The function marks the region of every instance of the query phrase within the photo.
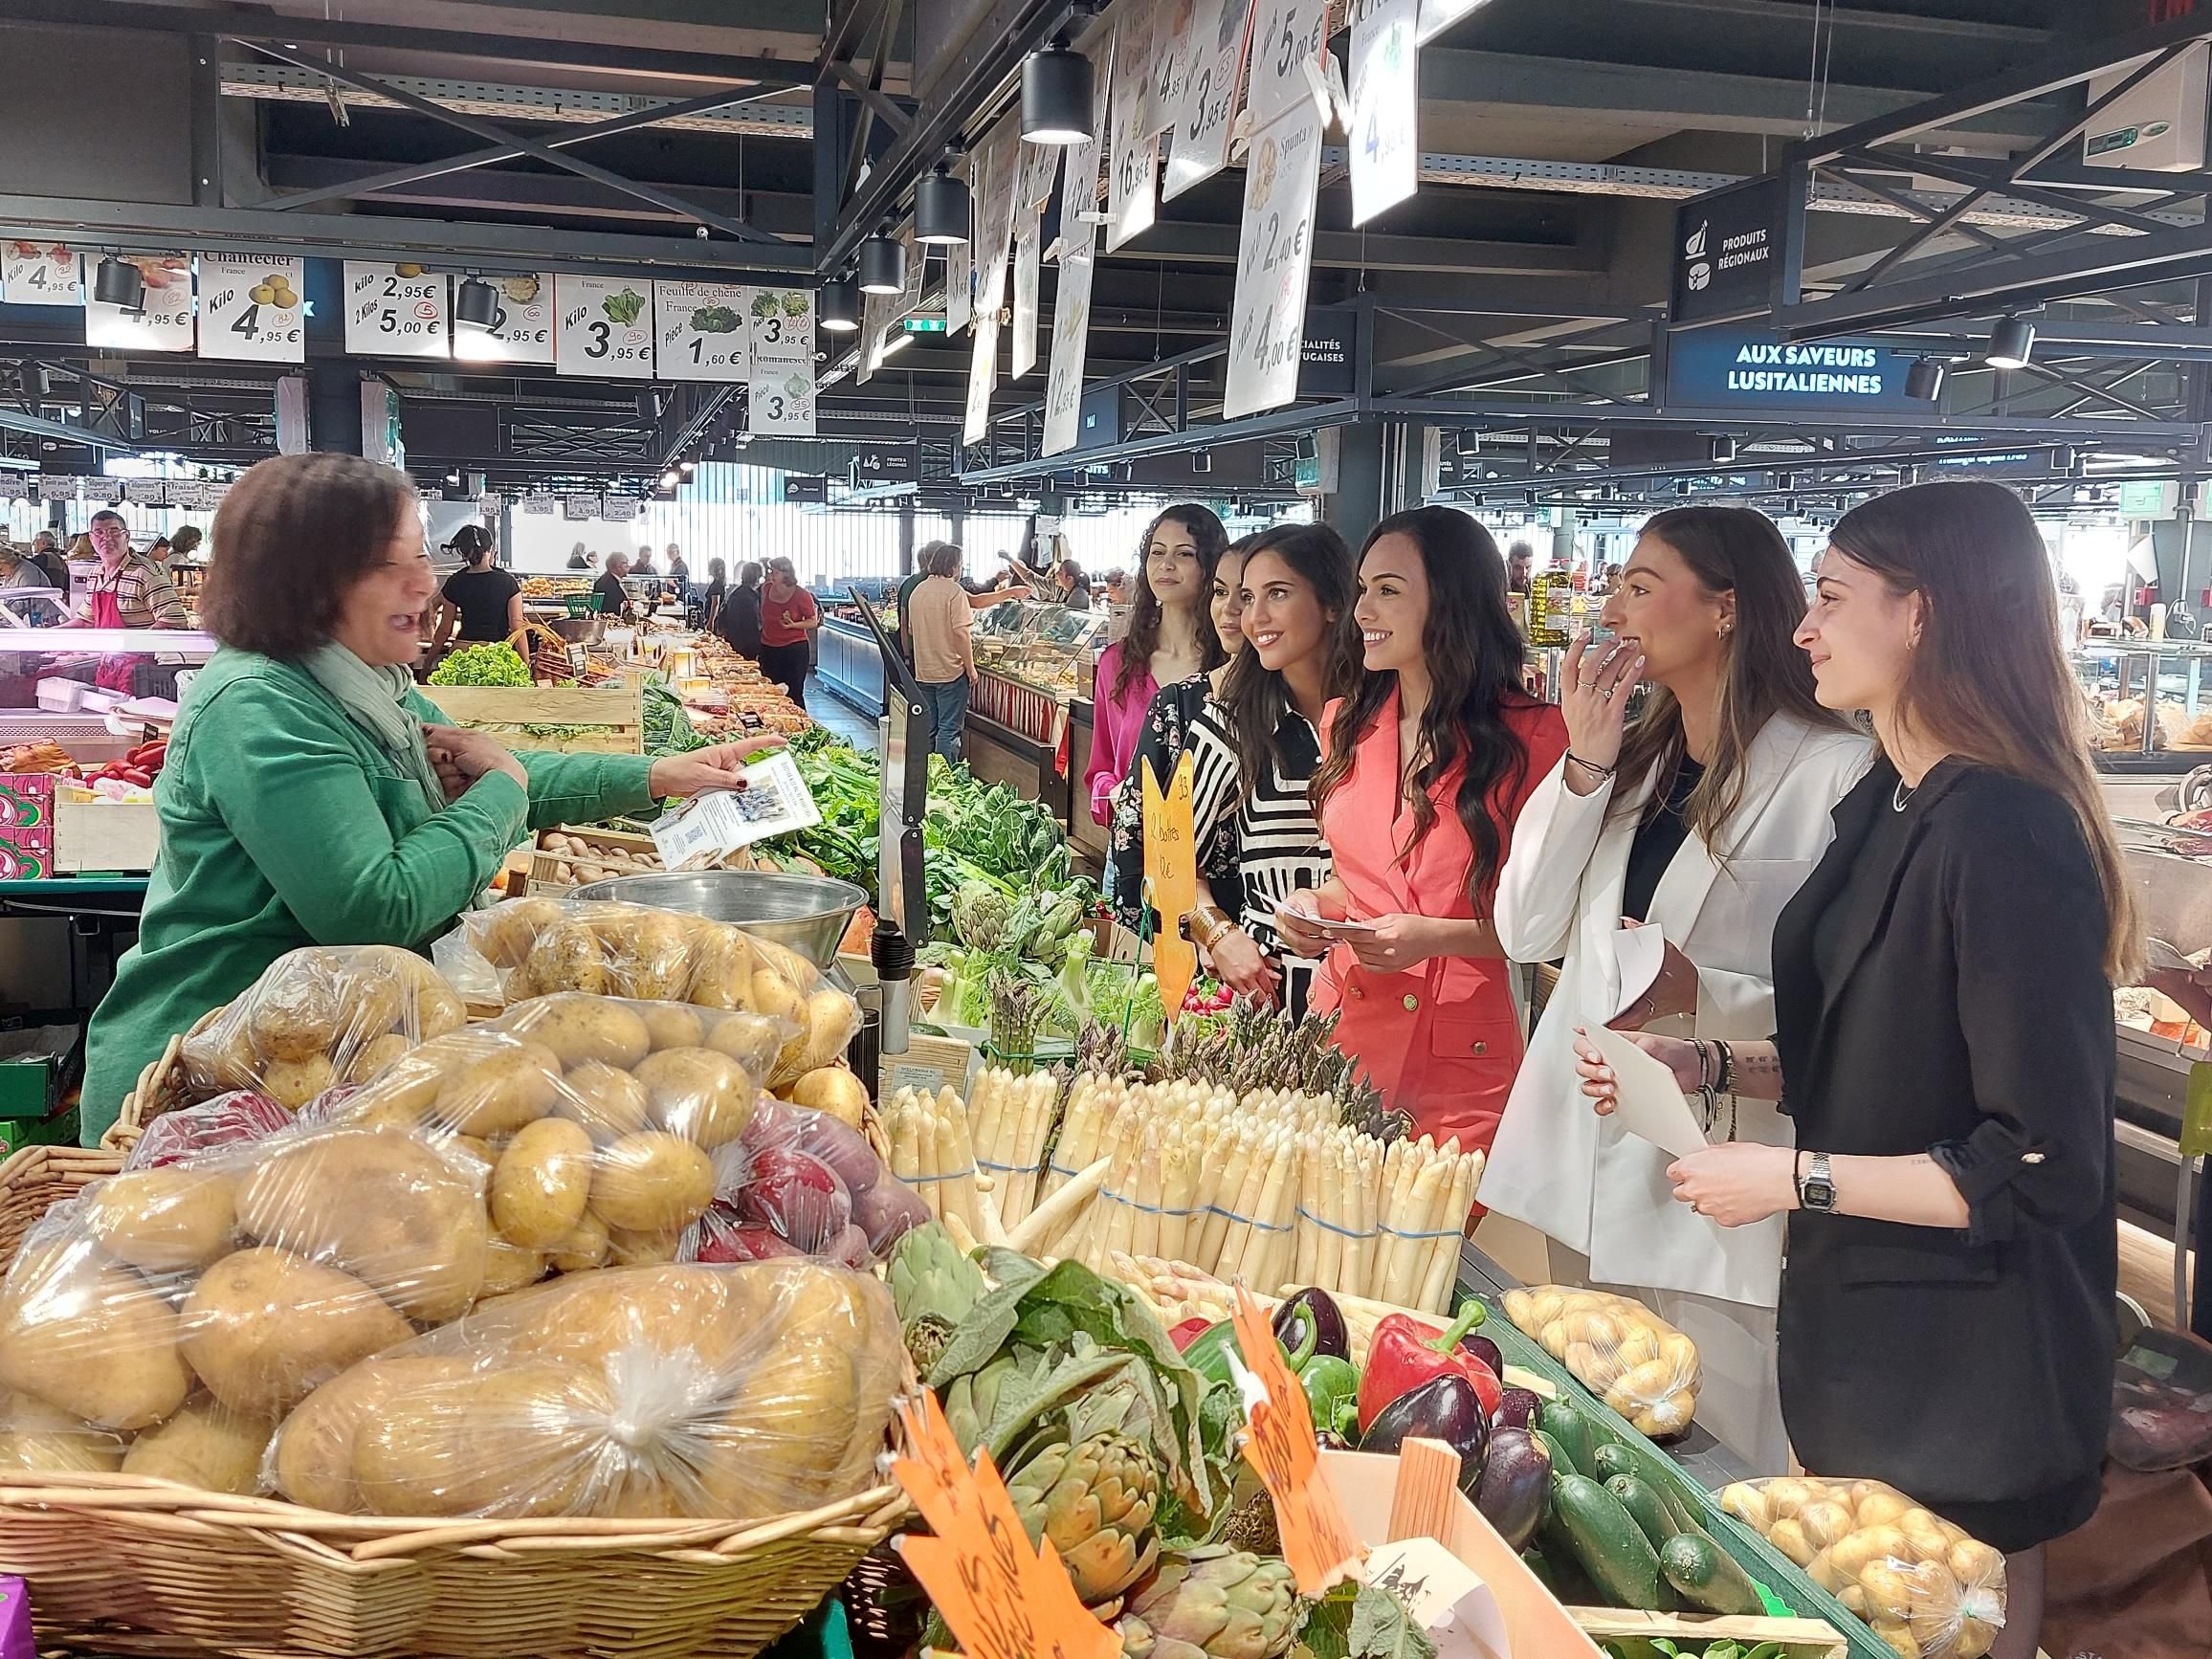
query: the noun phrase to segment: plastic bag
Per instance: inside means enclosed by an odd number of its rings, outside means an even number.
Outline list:
[[[434,948],[441,967],[472,1001],[509,1004],[567,991],[761,1013],[791,1024],[793,1031],[763,1082],[777,1087],[836,1061],[860,1025],[854,999],[831,987],[810,962],[785,947],[712,919],[619,902],[522,898],[473,914]]]
[[[426,960],[397,946],[307,947],[285,953],[206,1029],[185,1040],[181,1058],[197,1098],[235,1090],[256,1090],[295,1112],[335,1084],[363,1080],[418,1043],[460,1028],[467,1017],[461,999]]]
[[[2004,1622],[2006,1588],[2004,1557],[1881,1481],[1802,1478],[1764,1479],[1730,1485],[1718,1494],[1722,1509],[1755,1529],[1905,1659],[1977,1659],[1988,1652]]]
[[[253,1142],[290,1126],[294,1114],[268,1095],[251,1091],[235,1091],[196,1105],[153,1117],[126,1156],[125,1170],[161,1167],[231,1147]]]
[[[898,1325],[889,1294],[875,1280],[810,1261],[789,1260],[731,1267],[666,1266],[579,1275],[487,1305],[467,1318],[356,1366],[310,1397],[283,1425],[267,1460],[269,1481],[296,1502],[343,1513],[421,1515],[560,1515],[746,1518],[807,1510],[852,1495],[872,1485],[900,1372]]]
[[[813,1254],[857,1269],[869,1266],[912,1227],[928,1218],[927,1205],[890,1175],[863,1137],[826,1114],[763,1099],[741,1139],[715,1153],[715,1200],[679,1243],[678,1260],[719,1263],[778,1259],[790,1254]]]
[[[1644,1435],[1655,1440],[1677,1436],[1689,1429],[1702,1378],[1695,1343],[1638,1301],[1610,1293],[1553,1285],[1508,1292],[1501,1300],[1509,1319]]]

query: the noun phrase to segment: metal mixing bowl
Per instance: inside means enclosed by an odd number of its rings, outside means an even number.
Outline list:
[[[749,932],[787,946],[825,969],[833,966],[837,945],[853,913],[867,901],[865,892],[853,884],[827,877],[742,871],[706,871],[625,876],[580,886],[567,896],[581,900],[614,900],[667,909],[741,925]]]

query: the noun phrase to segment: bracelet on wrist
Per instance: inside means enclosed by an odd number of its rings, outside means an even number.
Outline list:
[[[1614,776],[1616,768],[1610,765],[1602,765],[1568,751],[1564,755],[1564,759],[1582,769],[1589,775],[1601,781]]]
[[[1732,1047],[1726,1040],[1714,1039],[1714,1046],[1718,1053],[1719,1061],[1715,1082],[1716,1091],[1733,1096],[1736,1093],[1736,1069]]]

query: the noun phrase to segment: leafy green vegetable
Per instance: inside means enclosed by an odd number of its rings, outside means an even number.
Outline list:
[[[445,686],[527,686],[532,683],[528,666],[512,646],[502,641],[470,645],[452,653],[428,678],[430,684]]]
[[[1437,1649],[1425,1631],[1415,1625],[1405,1604],[1393,1590],[1378,1585],[1339,1585],[1310,1606],[1292,1648],[1292,1654],[1312,1659],[1435,1659]]]
[[[741,325],[742,320],[735,310],[725,306],[709,306],[695,309],[688,321],[688,327],[694,332],[703,334],[719,334],[736,332]]]
[[[634,324],[639,319],[646,302],[646,297],[628,287],[621,291],[603,299],[602,307],[608,320],[623,326]]]

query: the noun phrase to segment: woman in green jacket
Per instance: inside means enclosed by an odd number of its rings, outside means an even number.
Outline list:
[[[314,453],[275,458],[254,466],[227,494],[214,531],[224,556],[210,571],[202,600],[202,625],[223,644],[186,696],[156,790],[163,838],[138,937],[91,1023],[82,1101],[84,1143],[97,1144],[145,1065],[203,1013],[236,997],[280,954],[310,943],[425,946],[479,898],[510,852],[537,828],[644,808],[656,799],[742,785],[741,755],[779,746],[769,740],[666,758],[512,753],[487,737],[444,725],[439,711],[412,688],[421,615],[437,593],[410,483],[402,473],[353,456]]]

